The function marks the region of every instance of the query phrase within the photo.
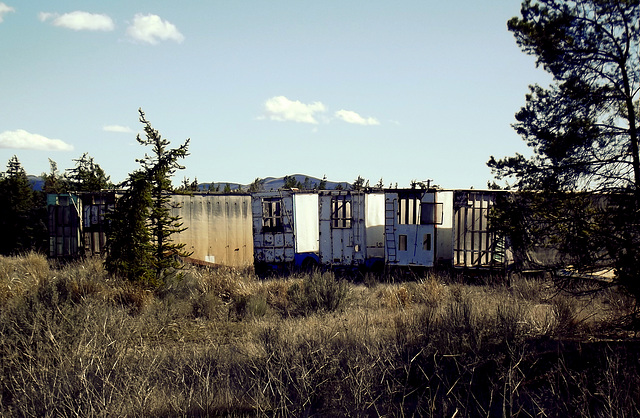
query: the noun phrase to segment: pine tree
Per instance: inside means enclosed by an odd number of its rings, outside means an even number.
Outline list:
[[[6,172],[0,181],[0,194],[3,199],[3,203],[0,207],[0,228],[2,232],[0,240],[0,253],[7,255],[17,254],[35,249],[41,246],[45,231],[42,219],[38,219],[38,200],[24,169],[16,156],[12,156],[8,163]]]
[[[105,260],[105,266],[110,273],[127,279],[131,281],[151,285],[158,285],[152,267],[153,263],[152,256],[151,235],[148,224],[149,210],[152,204],[150,184],[144,171],[139,170],[129,175],[128,179],[121,186],[126,187],[127,191],[117,202],[114,212],[108,215],[109,223],[109,232],[107,242],[107,256]]]
[[[541,66],[554,77],[550,87],[531,86],[524,106],[516,115],[515,129],[531,149],[531,157],[520,154],[502,159],[491,158],[488,164],[499,179],[513,179],[518,193],[505,202],[506,206],[499,209],[496,226],[505,230],[521,244],[521,253],[534,246],[554,246],[563,257],[562,262],[582,269],[612,267],[617,275],[611,285],[621,285],[634,296],[640,307],[640,147],[638,134],[640,78],[640,2],[636,0],[523,0],[520,16],[509,20],[508,27],[525,53],[535,56],[537,65]]]
[[[107,268],[110,272],[123,274],[130,279],[143,281],[155,285],[162,283],[167,275],[182,267],[178,258],[190,255],[183,250],[185,245],[174,243],[171,236],[184,230],[179,217],[171,215],[171,203],[170,194],[172,190],[171,178],[177,169],[184,169],[177,160],[187,157],[189,138],[179,148],[168,149],[170,142],[162,137],[146,119],[144,112],[140,109],[140,122],[144,124],[145,137],[137,136],[138,144],[152,147],[152,154],[136,161],[141,164],[141,169],[131,174],[127,182],[128,189],[117,205],[118,207],[112,217],[111,235],[109,239],[109,256],[106,262]],[[130,250],[139,255],[134,260],[127,252],[133,242],[137,247]]]
[[[85,152],[80,158],[72,160],[77,164],[74,168],[68,169],[64,179],[68,190],[72,192],[77,191],[96,192],[113,187],[111,185],[110,178],[98,164],[94,162],[94,158],[90,156]]]

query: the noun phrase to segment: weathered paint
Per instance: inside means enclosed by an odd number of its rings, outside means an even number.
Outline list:
[[[273,265],[296,264],[302,265],[307,258],[317,260],[318,244],[318,198],[317,193],[301,192],[285,190],[254,193],[251,199],[252,205],[254,257],[256,263]]]
[[[325,266],[342,266],[342,267],[363,265],[365,261],[366,238],[365,217],[365,193],[357,191],[319,191],[320,263]]]
[[[172,212],[172,216],[179,216],[185,230],[172,236],[175,243],[184,243],[186,251],[192,252],[190,258],[205,262],[238,267],[249,266],[253,264],[253,244],[252,233],[251,200],[249,195],[234,194],[224,195],[199,195],[171,195]]]
[[[391,266],[405,266],[430,267],[434,265],[435,254],[436,224],[441,223],[442,209],[436,200],[434,191],[409,189],[385,192],[385,225],[386,263]]]

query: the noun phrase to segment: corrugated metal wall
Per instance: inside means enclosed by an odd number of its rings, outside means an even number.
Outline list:
[[[175,243],[186,243],[186,250],[193,252],[191,258],[205,262],[233,266],[249,266],[253,264],[253,246],[250,195],[173,195],[171,199],[173,206],[172,215],[181,217],[185,231],[171,236]],[[117,197],[116,192],[101,192],[99,193],[83,193],[79,195],[53,194],[48,196],[50,246],[49,253],[50,257],[73,257],[83,255],[103,255],[106,243],[106,213],[113,208]]]
[[[253,239],[252,230],[251,199],[249,195],[234,195],[173,195],[171,200],[175,207],[172,210],[172,215],[181,217],[186,230],[173,236],[174,242],[186,244],[185,250],[193,252],[190,257],[201,261],[229,266],[249,266],[253,264]]]

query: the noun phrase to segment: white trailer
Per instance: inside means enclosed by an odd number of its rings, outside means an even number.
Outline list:
[[[261,272],[268,270],[285,270],[294,266],[308,268],[318,264],[319,238],[318,223],[318,195],[314,192],[308,192],[285,190],[253,193],[251,197],[252,204],[254,257],[256,271]]]

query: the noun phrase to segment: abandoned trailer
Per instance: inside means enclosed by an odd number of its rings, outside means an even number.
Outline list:
[[[504,240],[489,229],[489,213],[500,191],[415,189],[391,189],[378,191],[321,190],[317,191],[282,190],[247,194],[174,194],[171,198],[173,216],[179,216],[187,229],[172,237],[175,242],[186,244],[185,249],[192,253],[188,261],[199,264],[244,267],[254,265],[257,273],[316,268],[339,270],[382,271],[386,268],[423,268],[440,267],[504,271],[511,257]],[[105,252],[107,212],[117,204],[118,194],[112,190],[97,193],[53,194],[48,197],[50,248],[50,258],[101,255]]]

